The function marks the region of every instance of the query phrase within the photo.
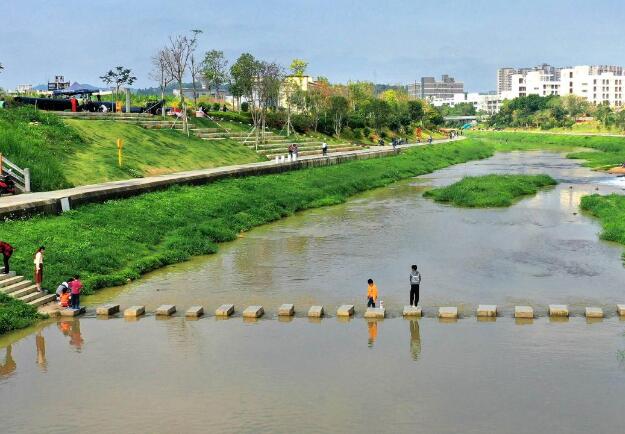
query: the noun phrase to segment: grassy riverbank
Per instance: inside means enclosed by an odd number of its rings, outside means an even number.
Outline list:
[[[13,299],[2,293],[0,293],[0,334],[6,333],[10,331],[27,327],[33,324],[39,319],[41,318],[36,309],[18,300]]]
[[[2,223],[6,240],[17,247],[13,260],[13,267],[20,272],[29,272],[32,265],[32,253],[37,245],[46,245],[46,265],[45,286],[52,288],[73,273],[79,273],[83,276],[87,292],[104,287],[122,284],[147,272],[165,265],[183,261],[192,256],[217,252],[217,243],[235,239],[239,233],[305,209],[340,203],[356,193],[386,185],[400,179],[431,172],[454,164],[488,157],[493,154],[493,148],[472,139],[459,142],[410,149],[394,157],[356,161],[334,166],[296,171],[283,174],[226,180],[199,187],[177,187],[132,198],[85,206],[59,216],[36,217],[28,220]]]
[[[582,159],[586,161],[582,165],[595,169],[607,169],[621,164],[625,159],[625,139],[620,137],[590,136],[565,135],[509,132],[483,132],[478,131],[469,133],[470,137],[478,139],[484,143],[493,146],[496,151],[533,150],[548,150],[570,152],[567,158]],[[573,152],[580,148],[588,148],[588,151]]]
[[[619,243],[625,246],[625,196],[621,195],[613,194],[606,196],[594,194],[582,198],[580,208],[599,219],[603,229],[600,235],[600,239]],[[625,261],[625,252],[622,259]]]
[[[466,177],[455,183],[445,187],[436,188],[425,192],[424,196],[429,197],[438,202],[447,203],[461,207],[507,207],[512,205],[516,200],[529,195],[535,194],[540,188],[556,184],[555,180],[547,175],[487,175],[475,177]]]

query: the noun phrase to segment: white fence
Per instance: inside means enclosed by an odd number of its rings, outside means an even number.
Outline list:
[[[0,153],[0,173],[9,173],[15,181],[15,185],[17,189],[24,193],[27,193],[31,191],[30,186],[30,172],[28,168],[22,169],[20,168],[5,157]]]

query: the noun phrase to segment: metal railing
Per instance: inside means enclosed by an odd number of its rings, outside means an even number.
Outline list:
[[[0,153],[0,174],[8,173],[13,179],[15,183],[16,188],[22,192],[27,193],[31,191],[30,186],[30,170],[27,168],[22,169],[13,163],[5,157]]]

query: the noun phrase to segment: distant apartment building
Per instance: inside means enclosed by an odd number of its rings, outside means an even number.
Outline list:
[[[464,93],[464,86],[463,82],[458,82],[452,77],[446,74],[442,75],[440,82],[433,77],[422,77],[419,82],[415,81],[415,82],[407,86],[407,91],[410,96],[417,98],[433,100],[436,99],[446,99],[453,98],[455,94],[460,94]]]
[[[436,98],[431,100],[431,104],[437,107],[446,106],[452,107],[461,103],[468,103],[474,106],[477,112],[481,113],[492,114],[497,113],[499,110],[503,101],[502,97],[495,93],[481,93],[473,92],[471,93],[456,93],[450,98]]]
[[[499,68],[497,71],[497,93],[507,92],[512,91],[513,84],[512,81],[512,76],[516,74],[525,75],[531,72],[542,72],[545,74],[552,75],[555,79],[559,79],[559,69],[551,65],[545,63],[540,65],[532,67],[514,68],[509,67]]]
[[[512,99],[518,97],[530,95],[538,95],[542,96],[557,95],[561,96],[574,95],[582,97],[591,103],[596,104],[606,103],[614,107],[623,107],[623,85],[625,69],[621,66],[601,65],[582,65],[573,67],[533,69],[528,71],[518,70],[510,76],[510,89],[504,89],[497,93],[504,99]]]
[[[30,93],[33,91],[33,85],[31,84],[18,84],[16,87],[15,91],[19,94]]]

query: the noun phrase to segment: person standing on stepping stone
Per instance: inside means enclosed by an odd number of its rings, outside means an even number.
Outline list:
[[[371,307],[375,308],[376,307],[376,303],[378,296],[378,289],[376,285],[374,283],[372,279],[368,279],[368,280],[367,299],[368,297],[367,307]]]
[[[410,287],[411,285],[410,294],[410,305],[416,307],[419,301],[419,292],[421,280],[421,276],[419,271],[417,271],[417,265],[412,265],[410,275]]]

